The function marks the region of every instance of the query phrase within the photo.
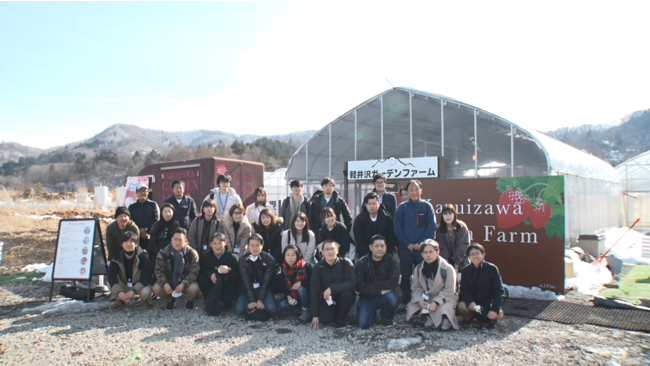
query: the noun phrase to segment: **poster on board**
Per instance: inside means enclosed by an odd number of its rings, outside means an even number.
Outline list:
[[[60,221],[52,273],[52,280],[90,280],[92,275],[101,275],[106,274],[106,258],[103,244],[101,238],[101,231],[99,223],[96,219],[70,219]]]
[[[137,201],[137,185],[141,183],[145,183],[145,184],[149,185],[149,176],[136,176],[134,177],[127,177],[126,186],[127,190],[125,196],[124,202],[119,205],[121,206],[128,207],[133,203]]]

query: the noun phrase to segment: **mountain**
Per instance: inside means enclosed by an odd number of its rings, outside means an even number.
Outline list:
[[[614,166],[650,149],[650,109],[634,112],[611,124],[597,125],[586,125],[575,127],[568,127],[542,133],[574,147],[587,152],[608,162]]]
[[[9,161],[19,161],[20,158],[33,157],[37,156],[44,151],[43,149],[26,146],[17,143],[11,142],[2,142],[0,145],[0,164]]]
[[[35,157],[43,152],[52,153],[65,151],[73,155],[78,153],[92,156],[103,150],[111,150],[118,154],[132,154],[136,151],[147,152],[154,150],[162,154],[166,153],[174,146],[182,143],[191,149],[203,144],[211,144],[215,146],[222,142],[226,145],[230,145],[236,140],[246,143],[252,142],[261,137],[266,137],[273,140],[298,142],[306,140],[312,136],[315,131],[304,131],[291,133],[283,135],[266,136],[252,135],[238,135],[225,132],[205,130],[170,132],[160,130],[146,129],[133,125],[115,124],[96,135],[87,139],[44,150],[25,146],[15,143],[5,143],[0,145],[0,164],[10,161],[17,161],[21,157]]]

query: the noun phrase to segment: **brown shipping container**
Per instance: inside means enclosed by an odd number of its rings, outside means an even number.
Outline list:
[[[218,175],[226,173],[232,175],[232,182],[231,187],[235,189],[246,206],[254,201],[253,192],[257,187],[263,187],[264,179],[264,164],[255,162],[214,157],[182,161],[158,163],[147,166],[140,171],[139,176],[150,175],[154,177],[150,182],[151,193],[150,198],[159,204],[172,195],[172,188],[171,183],[175,180],[184,180],[186,185],[186,195],[194,199],[199,209],[203,200],[212,188],[216,187],[216,179]]]

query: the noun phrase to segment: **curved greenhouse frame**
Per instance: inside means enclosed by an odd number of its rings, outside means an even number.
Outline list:
[[[650,217],[650,150],[638,155],[622,163],[616,167],[621,179],[621,187],[624,193],[622,198],[623,204],[623,211],[625,215],[625,225],[629,226],[638,218],[645,218]],[[637,227],[643,229],[650,230],[650,223],[646,220],[641,220]]]
[[[566,204],[571,206],[571,214],[567,218],[567,231],[573,240],[580,234],[590,233],[600,228],[618,225],[618,215],[620,203],[620,179],[615,169],[606,162],[535,131],[529,131],[503,118],[455,99],[414,89],[400,87],[387,90],[361,103],[317,132],[294,153],[288,165],[286,179],[304,181],[308,195],[320,188],[319,183],[323,177],[330,176],[336,180],[339,190],[343,189],[345,162],[350,161],[378,159],[436,156],[441,158],[440,179],[457,179],[516,176],[567,175],[567,191],[573,190],[577,195],[565,198]],[[349,202],[351,209],[358,213],[359,202]],[[580,195],[588,195],[590,200],[581,200]],[[601,205],[604,199],[609,205]],[[352,201],[355,195],[348,195]]]

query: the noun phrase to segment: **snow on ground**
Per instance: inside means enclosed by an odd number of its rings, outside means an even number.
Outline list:
[[[415,345],[421,343],[422,339],[419,337],[414,337],[412,338],[405,338],[393,339],[389,341],[388,346],[387,345],[388,350],[392,350],[399,351],[404,350],[413,345]]]
[[[50,265],[43,263],[38,263],[36,264],[31,264],[26,266],[21,270],[24,272],[32,272],[47,273],[48,269],[47,267],[51,267],[51,263]]]
[[[55,302],[49,302],[33,308],[25,308],[20,312],[30,314],[39,313],[44,315],[60,313],[78,313],[82,312],[102,310],[106,309],[110,306],[111,302],[90,302],[88,303],[78,300],[61,299]]]
[[[508,290],[509,298],[528,299],[541,300],[560,300],[565,297],[561,295],[557,295],[553,292],[536,287],[529,288],[520,286],[514,286],[503,284]]]
[[[608,255],[612,255],[621,260],[627,264],[650,263],[648,259],[643,259],[643,239],[644,235],[638,232],[633,229],[625,234],[628,228],[613,228],[604,232],[604,248],[610,249],[615,243],[617,244],[609,251]],[[618,243],[615,242],[621,238]]]

